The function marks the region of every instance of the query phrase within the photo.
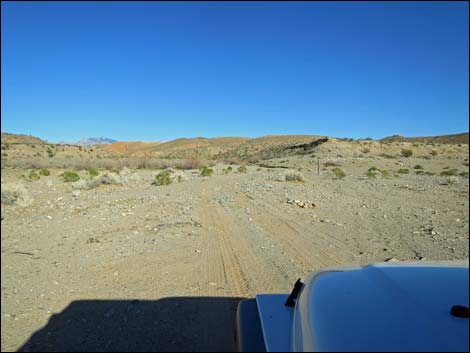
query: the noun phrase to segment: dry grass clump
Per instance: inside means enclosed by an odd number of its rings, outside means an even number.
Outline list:
[[[98,169],[117,170],[121,169],[125,167],[132,169],[159,169],[174,168],[183,170],[190,169],[198,169],[203,166],[215,166],[215,161],[195,159],[168,159],[140,157],[128,157],[114,158],[98,156],[96,158],[84,157],[60,156],[55,156],[54,158],[40,157],[31,158],[31,157],[14,158],[6,159],[4,163],[2,160],[2,166],[24,169],[40,169],[44,168],[82,170]]]
[[[16,204],[19,206],[24,207],[29,205],[33,202],[26,189],[22,184],[16,183],[6,183],[1,185],[1,203],[11,205]]]
[[[455,176],[459,174],[458,170],[456,169],[448,169],[450,170],[445,170],[440,173],[441,176]],[[445,167],[444,169],[446,169]]]
[[[338,167],[342,165],[336,162],[330,161],[328,161],[323,164],[326,168],[327,167],[333,166]]]
[[[92,177],[88,180],[81,179],[77,181],[72,185],[74,189],[83,189],[87,190],[95,188],[102,185],[120,185],[124,183],[126,179],[118,174],[114,172],[107,172],[97,177]]]
[[[305,182],[305,178],[304,178],[303,174],[297,171],[287,171],[285,175],[285,180],[288,181],[301,182]]]

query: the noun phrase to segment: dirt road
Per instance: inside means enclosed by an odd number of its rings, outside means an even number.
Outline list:
[[[203,178],[190,171],[185,172],[189,180],[164,187],[151,186],[150,181],[154,173],[136,172],[139,177],[121,186],[100,187],[73,195],[71,186],[62,182],[55,171],[51,176],[26,185],[34,201],[30,207],[5,207],[2,225],[2,350],[101,350],[228,351],[234,349],[233,331],[236,306],[239,300],[261,293],[289,292],[295,280],[321,268],[343,265],[365,264],[389,259],[416,260],[468,259],[468,178],[461,178],[459,183],[451,185],[443,183],[444,178],[412,175],[397,178],[369,179],[364,177],[367,161],[343,166],[349,175],[343,180],[335,180],[327,170],[316,176],[316,170],[304,169],[305,183],[280,182],[284,170],[249,167],[248,173],[221,174],[222,166],[217,166],[214,177]],[[17,180],[19,171],[2,171],[2,181]],[[288,199],[296,199],[315,203],[315,208],[302,208]],[[298,159],[291,163],[305,163]]]

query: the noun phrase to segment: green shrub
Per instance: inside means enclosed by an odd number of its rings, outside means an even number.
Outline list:
[[[403,168],[402,168],[398,170],[398,173],[401,174],[407,174],[409,173],[409,169]]]
[[[230,166],[226,168],[225,168],[222,170],[224,174],[227,174],[232,171],[232,167]]]
[[[407,158],[411,156],[413,153],[411,149],[402,149],[401,152],[402,156],[407,157]]]
[[[162,171],[154,178],[156,179],[155,182],[157,185],[167,185],[171,184],[173,180],[171,176],[169,171]]]
[[[238,172],[243,173],[247,173],[247,167],[243,165],[239,167],[238,168]]]
[[[368,171],[367,173],[367,177],[372,178],[376,178],[377,173],[373,171]]]
[[[468,177],[469,175],[469,173],[465,171],[463,173],[462,171],[459,175],[463,177]]]
[[[425,169],[420,165],[416,165],[412,168],[417,169]]]
[[[56,152],[52,149],[50,148],[52,147],[48,147],[47,150],[48,156],[51,158],[55,156]]]
[[[368,172],[379,171],[379,169],[374,166],[373,166],[369,168],[368,171]]]
[[[30,171],[29,175],[28,175],[27,179],[31,181],[39,180],[40,178],[40,176],[34,171]]]
[[[50,171],[47,169],[41,169],[39,172],[39,174],[44,176],[48,176],[50,175]]]
[[[449,170],[445,170],[440,173],[441,176],[455,176],[459,174],[457,169],[451,169]]]
[[[383,177],[390,177],[390,173],[386,170],[382,170],[379,172],[381,172]]]
[[[99,174],[99,172],[98,171],[94,169],[90,169],[89,171],[88,169],[89,176],[93,178],[94,177],[98,176]]]
[[[70,171],[65,171],[63,174],[63,178],[64,182],[75,182],[79,180],[80,178],[80,177],[76,172]]]
[[[423,170],[417,170],[416,173],[418,175],[424,175],[426,172]]]
[[[213,172],[213,169],[206,167],[208,166],[204,166],[199,169],[200,171],[200,176],[206,177],[207,176],[212,176]]]
[[[346,174],[342,169],[338,168],[334,168],[333,170],[332,168],[332,172],[336,175],[335,176],[341,179],[345,177],[346,175]]]
[[[433,172],[425,172],[426,175],[433,176],[437,174]]]

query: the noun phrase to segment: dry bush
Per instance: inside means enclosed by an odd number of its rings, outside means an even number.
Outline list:
[[[199,169],[204,166],[208,166],[206,165],[213,166],[208,161],[204,161],[197,159],[191,158],[193,159],[186,159],[181,161],[177,161],[174,166],[176,169],[187,170],[195,169]]]
[[[22,184],[16,183],[6,183],[1,185],[1,203],[6,204],[16,204],[21,207],[25,207],[31,204],[32,200],[29,195],[27,190]]]
[[[342,169],[338,168],[334,168],[332,171],[335,175],[337,178],[342,179],[346,176],[346,174]]]
[[[101,185],[121,185],[127,180],[118,174],[113,172],[106,172],[98,177],[92,178],[88,180],[79,180],[72,184],[74,189],[90,189],[95,188]]]
[[[459,184],[460,182],[459,178],[456,176],[449,176],[447,179],[448,184],[453,185]]]
[[[285,180],[287,181],[291,181],[304,182],[305,180],[304,176],[300,172],[296,171],[287,171],[285,175]]]
[[[341,166],[341,164],[336,162],[330,161],[328,161],[323,164],[326,167],[334,166],[336,167]]]
[[[401,155],[404,157],[408,158],[408,157],[412,156],[413,152],[411,149],[402,149],[401,151]]]

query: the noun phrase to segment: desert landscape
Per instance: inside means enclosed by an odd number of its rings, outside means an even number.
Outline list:
[[[2,351],[138,350],[167,351],[234,350],[234,322],[237,303],[258,293],[288,293],[297,279],[323,268],[391,261],[468,260],[469,256],[469,134],[419,138],[390,137],[380,140],[301,135],[271,136],[256,138],[233,137],[181,139],[165,142],[124,142],[88,146],[49,143],[36,137],[2,133],[1,209],[2,213],[1,268],[2,304],[1,309]]]

